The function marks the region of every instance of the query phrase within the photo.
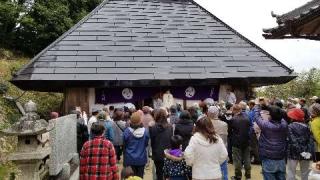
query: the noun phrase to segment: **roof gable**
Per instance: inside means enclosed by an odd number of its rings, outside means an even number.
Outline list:
[[[269,54],[241,35],[193,1],[183,0],[106,0],[81,21],[35,57],[31,62],[18,72],[12,83],[22,86],[19,81],[31,80],[36,81],[76,81],[80,80],[103,81],[167,80],[188,79],[248,78],[253,77],[281,77],[288,76],[292,71]]]

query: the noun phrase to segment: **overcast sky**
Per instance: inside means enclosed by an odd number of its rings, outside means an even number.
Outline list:
[[[297,73],[314,67],[320,68],[320,41],[306,40],[301,39],[297,40],[289,39],[291,40],[265,40],[262,36],[262,29],[276,26],[276,19],[271,16],[271,11],[280,15],[296,8],[311,0],[240,0],[242,1],[234,0],[194,0],[199,4],[226,23],[230,26],[249,39],[265,50],[287,66],[294,69]]]

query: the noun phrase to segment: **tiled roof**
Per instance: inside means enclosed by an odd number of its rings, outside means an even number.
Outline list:
[[[184,0],[111,0],[105,1],[86,17],[35,57],[32,61],[17,73],[12,82],[24,89],[36,89],[29,84],[33,81],[48,81],[52,82],[63,81],[101,81],[108,83],[113,82],[117,84],[122,81],[136,81],[151,80],[167,81],[183,79],[187,80],[261,77],[292,80],[291,70],[253,43],[231,28],[199,5],[192,1]]]
[[[296,27],[299,24],[307,23],[311,20],[308,19],[313,19],[319,17],[320,15],[320,0],[313,0],[289,12],[282,15],[272,15],[276,17],[278,25],[277,27],[263,29],[264,34],[263,35],[264,37],[269,38],[285,38],[285,35],[290,34],[292,30],[292,27]],[[319,37],[315,37],[315,39],[319,39]]]
[[[313,12],[320,7],[320,0],[313,0],[309,2],[289,12],[277,17],[277,22],[278,24],[282,24],[289,20],[295,20],[301,18],[306,15]]]

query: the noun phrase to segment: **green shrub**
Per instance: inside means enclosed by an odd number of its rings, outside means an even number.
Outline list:
[[[63,95],[59,93],[37,92],[30,91],[24,93],[24,92],[9,82],[12,76],[10,76],[28,62],[28,59],[16,59],[8,61],[6,60],[0,60],[0,83],[2,88],[7,90],[6,96],[10,96],[14,98],[21,96],[21,97],[18,101],[23,105],[30,100],[34,101],[38,106],[38,112],[41,118],[49,119],[49,115],[51,111],[60,111],[61,103],[62,105]],[[0,114],[2,114],[5,122],[12,124],[21,117],[21,115],[16,107],[15,103],[5,98],[1,97],[0,100]],[[0,127],[1,129],[1,122]]]
[[[23,104],[30,100],[34,101],[38,106],[38,113],[40,117],[45,119],[49,119],[49,115],[51,111],[55,111],[59,112],[61,105],[63,101],[63,95],[59,93],[41,92],[37,92],[31,91],[25,92],[21,90],[8,81],[12,78],[12,74],[22,67],[22,66],[28,62],[28,58],[15,58],[14,56],[9,58],[12,60],[0,59],[0,130],[8,127],[15,122],[22,116],[15,105],[14,101],[9,100],[3,96],[16,98],[20,96],[22,97],[17,100]],[[14,151],[17,140],[15,137],[0,137],[0,179],[11,179],[12,174],[14,176],[19,175],[19,172],[13,164],[7,160],[8,155]]]

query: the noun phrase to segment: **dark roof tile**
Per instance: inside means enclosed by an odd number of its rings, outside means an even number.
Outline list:
[[[190,74],[190,77],[193,79],[207,79],[209,77],[218,78],[216,79],[224,78],[224,73],[218,72],[214,72],[216,73],[208,73],[194,74]]]
[[[77,68],[80,67],[91,67],[95,68],[100,67],[115,67],[115,62],[77,62],[76,66]]]
[[[55,68],[55,74],[85,74],[92,73],[90,74],[96,73],[96,68],[81,68],[77,67],[75,68]]]
[[[93,80],[91,79],[97,80],[101,80],[99,81],[104,80],[102,81],[109,80],[115,80],[117,79],[117,75],[115,74],[76,74],[74,78],[76,79],[87,80]]]
[[[75,78],[76,74],[71,74],[71,73],[69,74],[31,74],[30,80],[42,80],[46,81],[50,80],[48,81],[65,80],[78,80]]]
[[[120,74],[118,73],[123,74],[133,73],[135,72],[135,68],[130,67],[124,68],[106,68],[100,67],[102,68],[97,68],[97,73],[100,74],[100,73],[103,74],[105,73],[110,74]]]
[[[116,66],[117,68],[120,67],[152,67],[152,62],[140,62],[136,61],[138,62],[116,62]]]
[[[145,82],[145,80],[157,80],[194,79],[215,79],[240,77],[244,78],[253,77],[267,77],[290,76],[291,70],[207,11],[193,1],[183,0],[106,0],[86,17],[32,60],[29,65],[19,71],[13,81],[36,80],[72,80],[83,80],[118,81],[125,81],[129,83],[138,80]]]
[[[91,61],[96,61],[96,57],[94,54],[93,56],[81,55],[80,54],[77,56],[56,56],[57,60],[56,58],[56,61],[71,61],[75,62],[80,61],[88,61],[93,62]]]
[[[190,56],[185,57],[185,56],[183,57],[169,57],[169,61],[180,61],[184,62],[195,61],[201,62],[202,58],[198,57]]]
[[[41,62],[35,62],[33,66],[33,67],[38,68],[47,68],[52,67],[50,68],[61,67],[76,67],[76,64],[80,62],[45,62],[39,61]]]
[[[147,61],[154,62],[154,61],[156,62],[161,61],[165,62],[169,61],[169,58],[167,57],[151,57],[147,56],[149,57],[134,57],[134,61]]]

